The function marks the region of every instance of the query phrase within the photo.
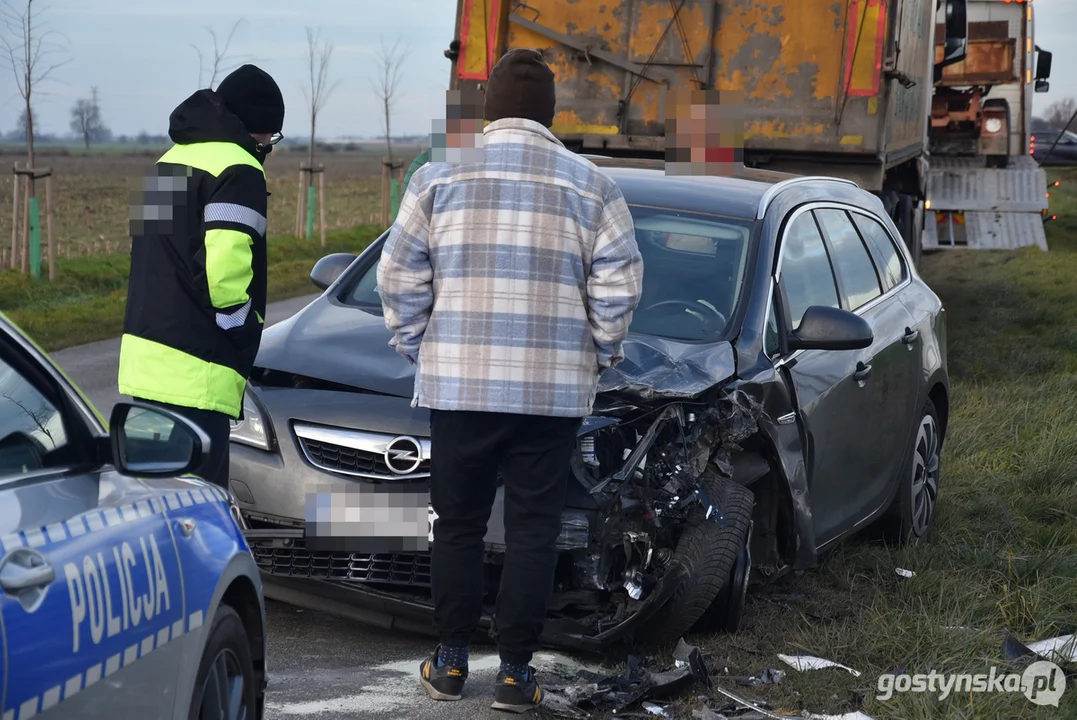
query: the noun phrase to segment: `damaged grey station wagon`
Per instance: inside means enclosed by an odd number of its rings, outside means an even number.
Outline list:
[[[633,320],[623,363],[603,374],[593,414],[582,424],[559,544],[561,558],[544,638],[549,646],[598,651],[625,639],[668,643],[693,630],[735,630],[749,584],[815,566],[820,552],[868,526],[899,542],[919,542],[929,537],[938,500],[940,456],[950,407],[944,309],[917,271],[880,198],[848,182],[830,178],[775,179],[749,170],[734,178],[671,176],[645,163],[593,158],[619,183],[630,207],[645,264],[643,296]],[[324,293],[292,318],[266,330],[241,419],[232,430],[231,482],[244,531],[262,571],[266,597],[391,627],[431,633],[429,542],[436,543],[436,522],[426,503],[430,449],[428,412],[411,406],[414,368],[389,347],[375,277],[384,235],[359,256],[331,254],[315,265],[311,279]],[[486,535],[488,600],[492,609],[505,548],[500,487]]]

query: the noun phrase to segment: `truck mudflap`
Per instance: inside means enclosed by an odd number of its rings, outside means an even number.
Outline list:
[[[925,250],[958,248],[979,249],[1011,249],[1034,246],[1046,251],[1047,247],[1043,224],[1043,213],[1047,208],[1046,175],[1033,158],[1026,156],[1013,156],[1006,168],[987,168],[983,158],[932,158],[928,179],[927,198],[931,205],[924,218],[923,246]]]

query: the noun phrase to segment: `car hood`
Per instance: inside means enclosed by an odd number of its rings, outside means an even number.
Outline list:
[[[258,367],[354,387],[362,390],[410,398],[413,394],[414,367],[387,345],[391,336],[380,313],[343,305],[324,294],[292,317],[265,330],[256,362]],[[617,392],[644,401],[692,397],[733,377],[736,371],[734,350],[729,342],[690,344],[649,336],[631,335],[624,343],[624,360],[601,376],[599,393]]]

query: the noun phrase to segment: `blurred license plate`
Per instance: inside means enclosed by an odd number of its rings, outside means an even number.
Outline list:
[[[399,485],[378,485],[358,483],[347,488],[308,493],[306,497],[305,540],[308,549],[314,551],[339,551],[364,554],[429,551],[433,536],[433,524],[436,517],[429,505],[429,494],[424,483],[420,490]]]

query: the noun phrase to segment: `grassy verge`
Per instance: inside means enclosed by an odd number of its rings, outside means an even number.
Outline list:
[[[756,675],[769,666],[787,671],[782,684],[746,688],[727,680],[728,689],[787,711],[836,714],[859,710],[874,718],[1077,718],[1077,667],[1069,666],[1068,688],[1059,708],[1034,706],[1022,693],[956,693],[940,702],[938,694],[908,693],[877,700],[879,675],[889,672],[1008,672],[999,648],[1007,630],[1026,642],[1077,632],[1077,304],[1077,170],[1050,173],[1064,184],[1052,193],[1051,209],[1060,219],[1047,225],[1049,253],[1033,249],[1011,252],[946,251],[925,258],[924,276],[947,305],[953,401],[951,430],[944,451],[941,497],[934,541],[928,547],[893,550],[854,538],[823,559],[821,567],[749,596],[744,625],[738,634],[695,639],[732,675]],[[776,656],[806,652],[859,669],[860,678],[836,668],[797,673]],[[912,579],[897,576],[895,567],[916,571]]]
[[[130,263],[127,253],[66,259],[58,262],[56,282],[34,281],[18,272],[9,270],[0,272],[0,309],[48,352],[120,335],[122,328]],[[335,252],[360,252],[380,233],[377,227],[365,226],[351,230],[328,233],[325,249],[318,240],[299,240],[292,238],[277,238],[269,240],[268,261],[269,302],[280,301],[317,291],[308,278],[314,263],[324,255]]]

